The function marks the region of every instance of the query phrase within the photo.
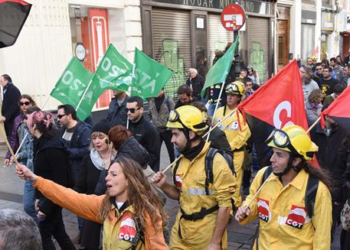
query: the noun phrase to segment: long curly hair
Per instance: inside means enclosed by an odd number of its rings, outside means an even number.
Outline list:
[[[161,227],[164,227],[166,222],[166,215],[163,209],[163,206],[158,197],[151,187],[151,186],[147,179],[144,175],[141,166],[136,162],[132,160],[122,156],[114,160],[111,165],[118,163],[121,167],[125,176],[128,181],[127,191],[129,204],[132,205],[135,211],[135,217],[139,217],[141,224],[141,230],[144,230],[145,220],[147,214],[151,220],[152,224],[157,231],[164,228],[156,228],[157,218],[161,217],[163,223]],[[111,196],[107,193],[102,203],[100,212],[100,216],[102,220],[109,219],[109,215],[112,205],[110,200]]]

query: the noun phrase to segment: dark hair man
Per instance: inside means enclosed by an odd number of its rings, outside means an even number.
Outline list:
[[[0,76],[0,84],[2,85],[3,89],[3,95],[2,106],[1,113],[2,111],[2,116],[0,116],[0,122],[4,122],[6,134],[8,138],[10,137],[13,125],[14,120],[16,117],[20,112],[20,108],[18,104],[19,98],[20,100],[21,93],[17,87],[12,83],[12,80],[10,76],[6,74]]]
[[[188,105],[193,101],[197,101],[197,99],[193,98],[192,95],[192,91],[190,87],[186,85],[182,85],[178,88],[177,93],[179,99],[176,104],[175,107],[175,109],[184,105]]]
[[[306,161],[312,160],[314,153],[319,149],[312,141],[304,129],[296,125],[291,125],[283,128],[274,130],[265,143],[273,149],[273,154],[270,159],[271,165],[260,170],[254,179],[250,189],[250,194],[246,199],[242,206],[238,210],[235,217],[240,223],[245,224],[259,217],[259,225],[257,235],[254,244],[254,249],[266,250],[271,249],[308,249],[329,250],[331,246],[332,204],[332,200],[329,188],[330,184],[329,177],[320,169],[309,166]],[[266,183],[253,201],[252,198],[263,184]]]
[[[62,129],[61,129],[60,133],[62,138],[66,141],[69,154],[69,158],[75,180],[77,178],[81,161],[84,156],[89,153],[89,147],[91,140],[91,128],[85,123],[80,121],[77,117],[76,111],[71,105],[65,104],[58,106],[57,117],[58,122]]]
[[[344,75],[342,66],[339,63],[337,59],[333,57],[333,58],[330,59],[330,65],[332,66],[333,70],[333,71],[335,74],[335,76],[339,83],[341,81]]]
[[[325,97],[326,96],[332,94],[333,92],[334,87],[338,82],[337,80],[332,78],[331,76],[332,72],[332,68],[328,66],[325,66],[323,69],[323,77],[321,80],[321,89]]]
[[[202,112],[197,108],[189,105],[185,105],[171,112],[168,120],[167,127],[172,131],[172,141],[176,146],[183,156],[179,163],[173,170],[173,177],[174,185],[166,182],[166,176],[162,171],[153,176],[152,180],[157,186],[163,190],[168,197],[179,201],[180,207],[170,238],[170,249],[227,249],[227,235],[226,231],[231,209],[231,201],[233,193],[235,189],[235,181],[232,172],[222,154],[215,154],[212,162],[213,175],[212,184],[208,184],[205,177],[207,172],[205,165],[206,156],[210,149],[210,143],[206,142],[202,137],[203,133],[207,130],[208,126],[203,120]]]
[[[0,209],[0,250],[41,250],[42,248],[40,233],[38,227],[32,218],[23,212],[11,209]]]
[[[127,101],[126,106],[126,110],[129,121],[130,121],[128,129],[132,132],[137,141],[146,149],[149,154],[149,164],[151,168],[155,171],[159,171],[160,159],[160,140],[158,132],[154,125],[149,121],[143,117],[144,108],[143,105],[143,99],[137,96],[133,96],[135,97],[130,97]]]

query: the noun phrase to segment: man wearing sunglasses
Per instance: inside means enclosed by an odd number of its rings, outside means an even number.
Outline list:
[[[60,133],[62,138],[66,141],[69,153],[69,158],[71,166],[73,169],[73,174],[76,181],[81,161],[84,156],[89,153],[89,148],[91,140],[91,128],[84,122],[79,121],[77,117],[76,110],[70,105],[67,104],[58,106],[57,117],[58,122],[61,127]]]
[[[156,172],[159,171],[160,159],[160,138],[157,130],[155,126],[143,116],[144,109],[143,104],[143,99],[137,96],[133,96],[135,97],[130,97],[127,101],[126,106],[126,110],[129,121],[129,128],[128,128],[133,135],[140,144],[146,149],[149,154],[149,158],[150,158],[148,163],[152,170]]]
[[[251,135],[248,125],[238,121],[243,121],[243,117],[239,111],[233,113],[233,115],[221,123],[218,127],[225,132],[228,142],[230,143],[231,149],[234,153],[233,158],[234,166],[236,173],[237,188],[234,197],[235,207],[240,207],[242,203],[241,188],[243,176],[244,169],[243,168],[244,160],[246,152],[246,147],[247,141]],[[219,122],[232,111],[235,109],[245,96],[245,87],[243,83],[238,81],[236,81],[227,85],[225,91],[227,98],[227,105],[222,107],[217,110],[217,113],[214,118],[214,123]]]
[[[250,189],[250,194],[237,212],[235,218],[244,225],[258,217],[259,221],[257,236],[254,243],[254,249],[266,250],[275,249],[292,250],[296,249],[313,250],[329,250],[331,242],[332,210],[332,202],[329,188],[331,183],[328,175],[319,168],[313,167],[306,162],[312,160],[314,155],[318,148],[311,140],[304,129],[296,125],[285,126],[282,130],[275,129],[265,143],[272,148],[271,165],[260,170],[254,179]]]
[[[183,156],[180,161],[173,170],[173,179],[174,185],[166,182],[166,175],[162,172],[158,172],[153,178],[153,182],[164,191],[166,195],[172,199],[179,200],[180,207],[175,224],[172,229],[170,241],[170,249],[205,249],[209,250],[220,249],[227,249],[227,235],[226,230],[232,205],[231,199],[235,189],[235,184],[232,172],[223,156],[219,154],[215,154],[212,160],[213,178],[211,183],[207,183],[205,161],[210,148],[210,143],[203,140],[202,136],[208,128],[207,124],[204,121],[202,112],[196,107],[186,105],[170,112],[167,127],[172,131],[172,141]]]

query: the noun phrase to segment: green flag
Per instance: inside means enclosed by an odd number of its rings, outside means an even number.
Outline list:
[[[239,41],[239,36],[237,36],[237,38],[233,45],[228,49],[225,53],[214,65],[209,71],[206,76],[206,81],[201,93],[202,97],[204,96],[206,88],[207,88],[218,83],[222,83],[225,82],[227,75],[229,72],[231,67],[232,61],[232,59]]]
[[[145,99],[152,97],[156,97],[164,86],[172,76],[172,72],[169,69],[152,59],[136,48],[134,62],[134,71],[131,92],[131,96],[139,96]]]
[[[92,83],[92,85],[97,85],[102,92],[107,89],[117,90],[122,91],[127,91],[131,84],[132,78],[132,64],[120,54],[111,43],[108,48],[95,73]]]
[[[56,84],[50,95],[64,104],[69,104],[76,108],[84,93],[86,88],[94,75],[87,70],[86,70],[80,61],[74,57],[73,57],[66,68]],[[89,110],[82,106],[77,112],[78,117],[83,120],[91,113],[91,109]]]
[[[132,64],[120,54],[112,44],[110,44],[103,58],[100,63],[90,84],[88,85],[86,93],[83,97],[80,104],[77,108],[77,112],[81,109],[89,109],[91,113],[91,111],[95,103],[105,90],[110,89],[112,90],[127,91],[131,84],[132,78]]]

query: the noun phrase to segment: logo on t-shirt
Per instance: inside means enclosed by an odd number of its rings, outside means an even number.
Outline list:
[[[136,228],[135,221],[129,216],[123,216],[120,227],[118,237],[121,241],[122,240],[129,242],[132,242],[136,235]]]
[[[286,222],[286,224],[290,226],[295,228],[302,229],[303,226],[305,222],[307,214],[306,212],[306,208],[304,207],[300,207],[293,205],[288,215]]]
[[[258,199],[258,215],[260,219],[266,222],[268,222],[270,218],[269,201],[259,198]]]

